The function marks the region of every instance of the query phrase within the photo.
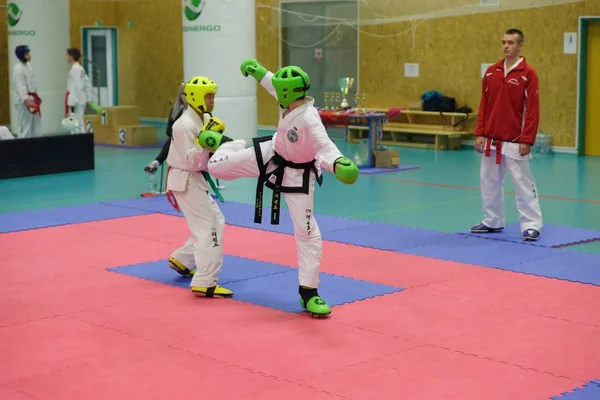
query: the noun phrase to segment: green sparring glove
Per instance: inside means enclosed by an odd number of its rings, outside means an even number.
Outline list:
[[[225,126],[224,122],[220,119],[216,117],[211,116],[209,120],[205,123],[202,129],[202,131],[210,130],[211,131],[218,132],[222,134],[223,134],[225,130]]]
[[[102,112],[102,108],[100,106],[93,102],[90,102],[88,103],[90,107],[91,108],[97,113],[101,113]]]
[[[211,130],[202,130],[195,143],[208,150],[214,153],[222,144],[234,140],[218,132]]]
[[[269,71],[264,67],[255,59],[247,59],[242,62],[241,66],[241,70],[242,74],[246,77],[249,75],[253,76],[259,83],[267,73]]]
[[[358,180],[359,174],[359,169],[357,165],[351,159],[344,157],[340,157],[334,161],[334,172],[337,179],[346,184],[352,184]]]
[[[224,138],[232,140],[223,135],[225,130],[225,126],[224,122],[220,119],[216,117],[211,117],[204,125],[199,135],[196,140],[196,144],[200,146],[213,152],[223,143]]]

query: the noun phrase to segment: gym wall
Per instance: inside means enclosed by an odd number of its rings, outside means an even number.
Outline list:
[[[82,34],[81,27],[93,27],[97,21],[101,21],[105,27],[117,27],[118,47],[118,77],[119,103],[123,105],[135,105],[139,107],[140,115],[144,117],[166,118],[169,112],[169,100],[174,101],[177,90],[183,78],[181,0],[111,1],[71,0],[71,37],[73,46],[81,47]]]
[[[513,27],[523,30],[525,37],[525,46],[522,54],[537,71],[539,78],[541,106],[540,130],[552,134],[554,146],[575,147],[575,135],[577,94],[577,54],[563,54],[563,33],[578,31],[578,19],[580,15],[598,15],[600,11],[600,1],[590,0],[585,2],[510,11],[432,19],[418,26],[414,35],[404,35],[394,38],[379,38],[362,34],[360,38],[360,91],[366,92],[372,107],[401,107],[412,101],[418,101],[422,93],[428,90],[438,90],[445,94],[456,98],[458,106],[466,105],[476,111],[479,105],[481,90],[481,63],[496,63],[503,58],[501,39],[504,31]],[[365,26],[363,30],[372,34],[382,35],[410,30],[411,22],[393,24]],[[404,62],[419,63],[420,78],[404,78],[403,73]]]
[[[359,37],[360,92],[367,94],[367,107],[385,108],[404,107],[419,101],[421,94],[428,90],[438,90],[446,95],[455,97],[459,106],[466,105],[477,111],[481,93],[481,63],[494,63],[503,58],[501,40],[504,31],[513,27],[521,29],[527,38],[523,54],[538,73],[540,82],[541,112],[540,130],[552,134],[554,146],[574,147],[577,95],[577,54],[563,54],[563,32],[578,32],[579,15],[600,15],[600,0],[589,0],[545,7],[517,9],[509,11],[440,17],[422,21],[417,19],[390,23],[375,23],[373,5],[381,5],[380,15],[391,16],[395,14],[394,6],[408,14],[428,13],[434,10],[433,1],[411,0],[402,2],[383,0],[371,0],[368,7],[361,2],[359,14],[363,23]],[[258,55],[269,61],[268,66],[277,66],[278,38],[270,32],[268,37],[257,37]],[[260,8],[257,12],[257,31],[268,32],[267,26],[277,26],[276,13]],[[419,63],[419,78],[404,78],[404,63]],[[274,125],[278,118],[259,110],[259,124]],[[445,6],[460,5],[460,2],[473,4],[473,0],[453,0],[453,5],[445,1]],[[264,1],[269,5],[276,7],[272,1]]]
[[[499,12],[431,18],[424,22],[417,20],[360,26],[360,92],[367,93],[367,106],[383,108],[402,107],[418,101],[421,94],[428,90],[438,90],[457,99],[458,104],[477,110],[480,98],[481,82],[481,63],[494,63],[502,58],[501,33],[512,26],[522,29],[526,36],[526,46],[523,54],[539,73],[541,102],[541,130],[553,135],[555,146],[574,147],[575,141],[577,55],[563,54],[563,32],[577,32],[579,15],[600,15],[600,0],[587,0],[568,4]],[[118,52],[120,104],[139,105],[141,115],[146,117],[165,118],[183,75],[182,51],[181,0],[144,0],[140,2],[105,0],[70,0],[72,45],[81,47],[81,26],[94,26],[97,21],[118,28]],[[263,6],[278,7],[278,0],[257,0],[257,57],[267,68],[276,69],[279,61],[278,12]],[[258,90],[259,112],[258,119],[259,125],[276,125],[278,116],[276,103],[264,90]],[[9,67],[6,60],[6,35],[0,35],[0,55],[5,61],[0,64],[0,91],[7,93]],[[403,67],[404,62],[419,63],[420,77],[404,78]],[[9,123],[9,98],[0,95],[0,123]],[[361,4],[360,18],[372,18],[373,9]],[[6,9],[0,9],[0,31],[6,32]],[[402,32],[406,33],[392,37],[377,37]],[[433,4],[420,1],[414,4]],[[198,73],[203,73],[199,64]]]
[[[70,0],[71,26],[70,32],[72,46],[82,48],[82,27],[94,27],[98,21],[106,27],[116,27],[118,31],[118,76],[119,104],[140,106],[140,116],[165,119],[169,112],[169,101],[174,101],[177,90],[183,78],[181,0],[144,0],[140,2],[107,0]],[[271,36],[271,32],[257,29],[257,56],[271,68],[277,68],[278,61],[277,48],[277,38]],[[277,122],[277,107],[272,98],[263,91],[259,91],[258,98],[259,104],[267,104],[259,109],[259,122],[272,124]],[[7,38],[3,34],[0,38],[0,55],[4,60],[0,65],[0,91],[8,91],[8,74],[10,70],[6,56]],[[9,123],[10,115],[9,100],[7,96],[0,96],[0,123]],[[0,31],[6,32],[6,9],[0,9]],[[202,74],[202,66],[198,65],[198,74]],[[264,0],[256,0],[257,4],[267,2]],[[275,43],[275,49],[268,48]]]
[[[73,46],[81,46],[81,26],[94,26],[96,21],[102,21],[105,26],[116,26],[118,30],[119,104],[132,104],[140,107],[140,116],[165,119],[169,112],[169,101],[174,101],[177,90],[183,79],[183,61],[181,0],[144,0],[140,2],[106,0],[108,1],[71,0],[71,33]],[[275,69],[278,63],[277,52],[277,39],[257,28],[257,55]],[[259,103],[268,105],[259,109],[259,121],[277,121],[277,107],[269,96],[259,90]],[[272,58],[262,56],[262,46],[271,46],[273,39],[276,45]],[[198,65],[198,74],[202,75],[202,65]],[[255,0],[259,3],[265,0]]]

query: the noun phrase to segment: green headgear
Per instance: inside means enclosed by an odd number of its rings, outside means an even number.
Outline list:
[[[294,101],[305,96],[310,87],[310,80],[308,74],[298,66],[285,66],[277,71],[272,79],[272,83],[276,92],[278,101],[283,108],[286,108]]]

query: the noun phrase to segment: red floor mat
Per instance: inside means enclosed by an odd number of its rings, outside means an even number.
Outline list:
[[[327,374],[314,376],[303,382],[314,387],[354,399],[374,399],[441,400],[528,400],[547,399],[552,395],[568,389],[578,384],[572,380],[552,376],[450,351],[443,349],[424,346],[337,370]]]

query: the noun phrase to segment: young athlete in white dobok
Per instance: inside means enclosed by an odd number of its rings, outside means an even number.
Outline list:
[[[19,61],[13,68],[13,76],[15,92],[14,99],[19,125],[19,130],[16,137],[23,138],[38,137],[42,135],[41,128],[41,99],[37,92],[35,79],[32,66],[30,61],[31,57],[30,48],[26,45],[18,45],[15,50],[15,54]]]
[[[92,103],[92,89],[91,82],[80,62],[81,58],[80,50],[76,48],[69,48],[67,51],[67,61],[71,66],[68,76],[66,103],[68,110],[65,116],[67,120],[71,118],[77,122],[71,125],[65,120],[63,126],[70,126],[70,134],[86,133],[86,128],[84,118],[86,105]]]
[[[214,97],[218,90],[217,84],[209,78],[199,76],[191,79],[185,84],[185,95],[188,106],[181,116],[173,123],[171,142],[166,162],[170,165],[167,175],[166,189],[169,200],[177,210],[182,211],[189,228],[191,235],[182,247],[173,252],[169,261],[169,267],[186,277],[192,276],[191,291],[198,296],[213,297],[232,297],[232,291],[217,284],[223,261],[223,232],[225,223],[223,214],[209,192],[209,186],[212,182],[207,172],[210,153],[198,144],[197,139],[200,132],[206,129],[213,129],[221,134],[224,130],[224,123],[210,115],[214,107]]]
[[[285,66],[274,74],[253,59],[242,62],[241,69],[243,76],[251,75],[279,102],[281,109],[280,120],[276,133],[271,137],[253,138],[253,147],[247,148],[245,140],[234,140],[214,132],[204,131],[200,134],[199,141],[202,146],[215,152],[208,165],[210,174],[221,180],[231,180],[242,177],[258,178],[255,217],[255,222],[260,224],[262,215],[262,190],[264,185],[273,190],[271,224],[278,224],[282,193],[287,203],[293,224],[298,251],[299,281],[299,292],[302,306],[313,316],[322,316],[331,314],[330,306],[320,297],[318,292],[322,244],[321,232],[314,216],[314,182],[322,183],[321,165],[346,184],[352,184],[358,179],[359,169],[353,161],[343,156],[329,137],[314,106],[314,99],[306,95],[311,85],[309,76],[298,66]]]

